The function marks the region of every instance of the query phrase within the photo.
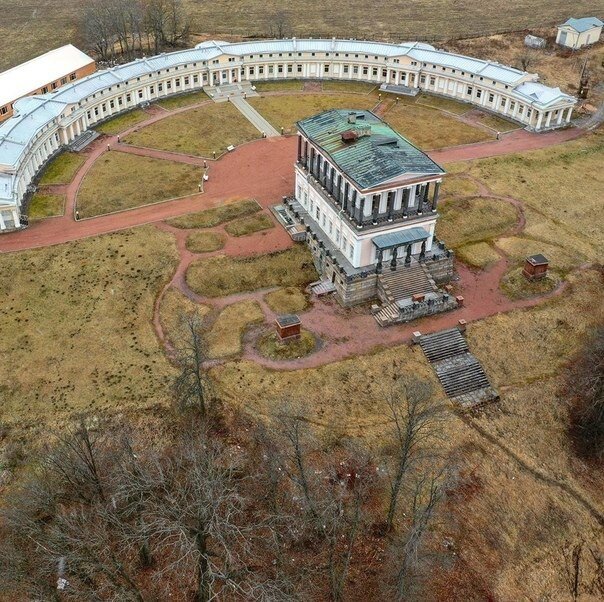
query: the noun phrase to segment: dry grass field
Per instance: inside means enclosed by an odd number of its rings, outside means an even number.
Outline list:
[[[446,241],[447,246],[456,250],[466,244],[489,240],[503,233],[517,222],[517,212],[515,207],[507,202],[477,197],[469,199],[455,200],[441,203],[439,208],[440,218],[437,223],[436,235],[440,239]]]
[[[253,107],[278,130],[283,127],[286,134],[295,132],[295,123],[300,120],[326,110],[340,108],[349,109],[371,109],[377,104],[377,99],[373,96],[365,94],[341,94],[322,93],[313,94],[254,97],[247,100]]]
[[[260,205],[254,200],[244,200],[240,201],[234,201],[219,207],[199,212],[168,220],[168,223],[174,227],[187,229],[202,228],[210,228],[232,220],[238,218],[251,215],[261,210]]]
[[[275,225],[272,219],[264,213],[258,213],[258,214],[247,217],[238,218],[228,223],[225,227],[225,231],[230,235],[236,237],[245,236],[256,232],[270,229],[274,227]]]
[[[317,345],[317,341],[312,333],[302,329],[299,338],[285,341],[282,341],[277,333],[272,330],[268,331],[262,335],[256,343],[256,347],[259,353],[265,357],[278,360],[291,360],[300,358],[308,355],[314,351]]]
[[[113,151],[104,154],[94,164],[83,180],[77,195],[77,207],[81,217],[89,217],[132,208],[152,203],[197,193],[202,174],[200,167]]]
[[[604,160],[604,135],[601,131],[584,140],[572,142],[542,150],[475,162],[470,166],[469,173],[485,182],[496,194],[513,196],[524,202],[527,225],[521,236],[500,240],[498,245],[514,259],[519,261],[528,254],[542,252],[552,260],[553,266],[565,269],[577,266],[587,261],[601,261],[601,251],[604,247],[604,232],[601,213],[604,194],[604,172],[601,168]]]
[[[213,359],[234,355],[240,352],[242,348],[242,337],[246,329],[253,324],[264,321],[264,315],[257,301],[247,300],[232,304],[223,309],[211,326],[206,337],[209,357]]]
[[[305,245],[298,244],[288,250],[240,259],[236,259],[221,255],[195,261],[190,265],[186,275],[187,282],[193,291],[201,295],[211,297],[220,297],[242,292],[257,290],[262,288],[305,285],[316,279],[316,275],[309,250]]]
[[[64,195],[41,192],[35,193],[30,202],[28,209],[28,217],[32,220],[61,215],[64,213],[65,197]]]
[[[154,334],[151,321],[155,297],[176,266],[177,256],[173,238],[149,226],[134,230],[31,251],[0,255],[0,355],[11,360],[0,363],[0,422],[19,431],[49,429],[78,414],[96,415],[105,412],[118,413],[126,409],[141,411],[154,405],[166,402],[165,384],[171,370]]]
[[[294,287],[288,287],[267,293],[264,298],[269,308],[277,314],[281,314],[298,313],[303,311],[308,308],[309,302],[306,296],[300,288]]]
[[[206,157],[211,157],[213,152],[220,155],[230,145],[238,145],[259,138],[261,133],[230,103],[209,104],[173,115],[130,134],[123,140],[128,144]]]
[[[162,329],[170,341],[175,342],[180,341],[185,335],[181,328],[181,318],[189,314],[195,314],[202,319],[210,313],[211,308],[206,305],[194,303],[180,291],[170,286],[165,292],[161,300],[159,316]]]
[[[223,248],[226,240],[223,234],[216,232],[197,231],[188,235],[186,241],[186,246],[189,251],[196,253],[205,253],[215,251]]]
[[[420,0],[404,4],[388,1],[371,6],[371,19],[367,18],[367,5],[359,0],[348,2],[337,0],[328,4],[314,0],[301,4],[283,4],[275,0],[261,3],[256,0],[241,0],[236,3],[220,0],[209,4],[193,0],[187,0],[193,34],[221,39],[237,36],[255,36],[270,35],[272,22],[276,13],[281,13],[285,16],[287,33],[299,37],[314,35],[329,38],[333,36],[362,39],[423,40],[447,40],[505,30],[519,30],[555,24],[568,18],[568,3],[562,0],[512,0],[508,3],[486,9],[484,5],[470,0],[440,0]],[[62,0],[48,0],[43,3],[23,2],[16,5],[10,0],[0,0],[0,69],[7,68],[54,47],[70,42],[84,47],[79,23],[84,3],[73,4]],[[594,0],[577,0],[573,5],[573,13],[578,16],[594,13]]]
[[[160,100],[157,104],[169,110],[192,105],[203,102],[209,99],[205,92],[201,91],[195,92],[187,93]]]
[[[494,134],[462,122],[436,109],[415,103],[399,102],[390,108],[383,117],[387,123],[417,146],[423,150],[427,150],[472,143],[493,139]]]

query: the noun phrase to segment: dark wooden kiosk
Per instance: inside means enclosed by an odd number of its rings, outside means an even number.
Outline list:
[[[301,323],[299,317],[294,314],[279,315],[275,321],[278,335],[281,340],[287,340],[301,337],[300,336],[301,330]]]
[[[522,273],[530,281],[538,280],[546,277],[548,269],[549,261],[543,254],[536,254],[526,258]]]

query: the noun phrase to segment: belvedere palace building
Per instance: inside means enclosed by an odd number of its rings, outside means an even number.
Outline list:
[[[37,177],[47,161],[67,146],[87,136],[95,125],[118,114],[164,97],[227,83],[295,78],[351,80],[385,85],[397,93],[412,93],[419,90],[456,99],[509,118],[527,129],[538,132],[568,125],[576,101],[574,97],[540,83],[537,75],[492,62],[445,52],[426,44],[414,42],[398,44],[350,40],[293,39],[267,40],[238,43],[207,41],[194,48],[140,59],[93,73],[79,79],[60,80],[57,88],[41,94],[19,99],[11,103],[14,114],[0,125],[0,232],[20,228],[26,220],[22,210],[32,193]],[[39,78],[32,79],[30,90],[35,90]]]
[[[438,289],[436,282],[445,283],[452,277],[453,257],[434,237],[439,191],[445,171],[427,156],[370,111],[327,110],[298,123],[297,161],[295,165],[295,198],[283,200],[289,220],[306,226],[306,239],[313,254],[316,267],[328,289],[334,290],[341,303],[348,306],[379,298],[391,310],[387,322],[401,321],[453,308],[458,304],[450,295]]]

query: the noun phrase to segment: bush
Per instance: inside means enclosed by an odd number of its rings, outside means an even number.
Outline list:
[[[588,459],[600,461],[604,460],[604,324],[596,329],[581,351],[576,356],[568,372],[566,380],[566,393],[569,397],[570,407],[570,434],[578,454]]]

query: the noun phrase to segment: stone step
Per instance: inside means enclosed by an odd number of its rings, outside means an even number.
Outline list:
[[[379,277],[379,281],[386,298],[390,301],[394,301],[412,297],[413,295],[431,292],[436,290],[434,283],[427,275],[423,267],[418,262],[408,266],[400,266],[394,271],[385,270]]]
[[[426,356],[431,363],[436,362],[468,352],[468,346],[466,340],[457,329],[450,329],[436,333],[422,336],[420,344]]]
[[[399,310],[397,304],[392,303],[382,307],[374,316],[376,320],[380,326],[386,326],[390,324],[394,321],[399,317]]]

